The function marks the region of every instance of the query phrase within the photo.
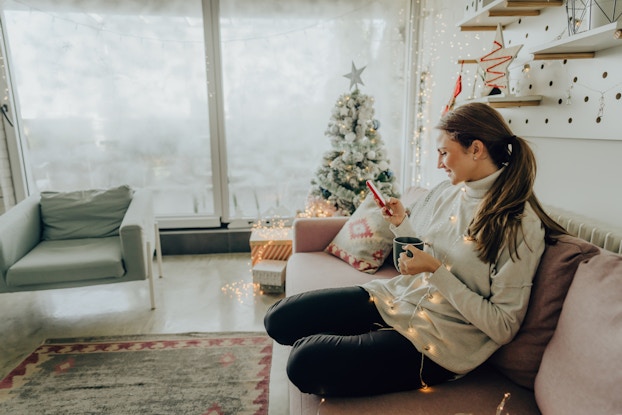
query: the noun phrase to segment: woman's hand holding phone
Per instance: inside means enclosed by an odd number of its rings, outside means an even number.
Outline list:
[[[383,217],[388,221],[395,226],[399,226],[407,217],[406,211],[403,205],[400,200],[396,198],[391,197],[386,200],[385,207],[382,209]],[[390,215],[386,212],[391,211]]]
[[[406,213],[402,203],[399,199],[391,197],[385,199],[381,194],[371,180],[367,180],[367,185],[371,192],[377,205],[381,210],[384,218],[392,224],[398,227],[406,217]]]
[[[386,204],[385,198],[384,197],[371,180],[367,180],[366,183],[367,186],[371,192],[377,205],[382,208],[385,208]],[[388,211],[387,214],[391,215],[392,212]]]

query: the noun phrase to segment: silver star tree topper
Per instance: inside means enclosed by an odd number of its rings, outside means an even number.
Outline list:
[[[357,69],[353,61],[352,63],[352,68],[350,73],[343,75],[345,77],[349,79],[350,79],[350,89],[352,89],[353,85],[357,90],[358,88],[358,84],[364,85],[363,81],[361,79],[361,75],[364,70],[367,67],[365,66],[360,69]]]

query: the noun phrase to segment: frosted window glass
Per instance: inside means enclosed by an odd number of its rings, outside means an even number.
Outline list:
[[[360,87],[361,91],[376,98],[376,117],[381,123],[380,133],[388,148],[393,172],[399,174],[402,148],[406,135],[404,128],[404,112],[406,90],[405,67],[409,28],[409,1],[305,0],[270,1],[266,0],[222,0],[221,5],[221,33],[230,203],[232,216],[253,216],[277,213],[283,216],[293,215],[304,207],[311,180],[322,161],[322,154],[331,147],[329,140],[324,134],[337,98],[350,88],[350,80],[342,76],[350,72],[352,60],[358,67],[367,66],[361,77],[365,85]]]
[[[214,213],[214,201],[212,195],[210,145],[201,0],[108,2],[104,1],[6,1],[3,5],[22,120],[22,129],[27,146],[30,173],[38,190],[65,190],[112,186],[123,184],[154,189],[157,215],[209,215]]]
[[[38,190],[66,190],[127,184],[154,189],[157,216],[183,217],[221,215],[226,219],[275,214],[289,216],[304,208],[311,180],[331,142],[324,134],[337,98],[349,89],[349,79],[343,77],[355,62],[358,67],[364,66],[362,92],[376,98],[375,111],[395,174],[399,177],[401,153],[407,134],[405,129],[406,63],[410,0],[220,0],[220,12],[225,134],[219,158],[228,164],[223,186],[229,190],[229,212],[215,206],[212,177],[211,146],[209,128],[206,67],[219,62],[206,62],[201,0],[129,0],[112,2],[101,0],[4,0],[3,7],[25,143],[27,148],[27,169]]]

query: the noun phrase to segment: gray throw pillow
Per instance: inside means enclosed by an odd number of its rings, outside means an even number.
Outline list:
[[[42,239],[47,240],[55,240],[106,237],[118,235],[120,226],[126,211],[132,199],[133,191],[129,186],[125,185],[114,188],[106,189],[96,189],[66,192],[42,192],[40,202],[43,225],[43,232]]]

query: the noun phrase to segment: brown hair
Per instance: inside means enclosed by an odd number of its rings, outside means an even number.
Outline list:
[[[542,222],[545,230],[545,237],[548,243],[552,243],[558,235],[565,234],[566,230],[546,214],[533,191],[533,186],[536,175],[536,162],[534,154],[526,141],[514,135],[500,113],[485,103],[470,103],[459,107],[448,113],[442,118],[436,128],[446,132],[466,150],[474,140],[479,140],[485,145],[492,160],[499,168],[505,167],[486,194],[467,231],[468,236],[475,240],[480,259],[488,263],[495,263],[500,251],[507,247],[512,257],[518,258],[517,245],[525,204],[528,202]]]

